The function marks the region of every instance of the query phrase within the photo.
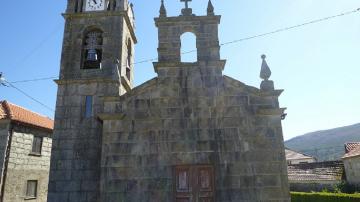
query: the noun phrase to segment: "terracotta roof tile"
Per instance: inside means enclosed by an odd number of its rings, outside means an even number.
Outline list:
[[[346,147],[346,151],[349,151],[341,158],[345,159],[343,158],[349,158],[353,157],[360,156],[360,143],[347,143],[345,147]]]
[[[341,180],[344,172],[344,166],[342,162],[340,161],[333,161],[331,162],[324,162],[312,163],[304,164],[292,165],[288,166],[288,177],[289,181],[294,182],[301,182],[309,181],[313,182],[328,181],[337,181]]]
[[[346,143],[345,146],[345,153],[348,153],[353,150],[359,146],[360,146],[360,142],[349,142],[351,143]]]
[[[6,101],[0,101],[0,120],[8,119],[14,121],[20,122],[25,124],[29,124],[34,126],[43,128],[53,130],[54,126],[54,121],[49,118],[46,117],[36,113],[24,108],[8,102]]]

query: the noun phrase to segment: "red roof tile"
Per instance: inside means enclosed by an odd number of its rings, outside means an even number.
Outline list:
[[[343,158],[349,158],[353,157],[360,156],[360,142],[358,143],[347,143],[345,147],[346,147],[346,151],[349,151],[341,158],[345,159]]]
[[[36,113],[24,108],[8,102],[6,101],[0,101],[0,120],[3,120],[8,119],[14,121],[20,122],[26,124],[32,125],[34,126],[43,128],[53,130],[54,126],[54,121],[49,118]]]
[[[360,146],[360,142],[352,142],[350,143],[346,143],[345,146],[345,153],[348,153],[353,150],[359,146]]]
[[[344,167],[343,162],[339,161],[332,161],[330,162],[322,162],[302,164],[292,165],[288,166],[288,178],[290,182],[312,182],[333,181],[337,181],[341,180],[344,172]]]

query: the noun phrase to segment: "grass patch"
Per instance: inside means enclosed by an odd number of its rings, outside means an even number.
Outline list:
[[[296,192],[292,192],[291,195],[291,201],[294,202],[360,202],[360,194],[354,194],[334,193],[306,193]]]

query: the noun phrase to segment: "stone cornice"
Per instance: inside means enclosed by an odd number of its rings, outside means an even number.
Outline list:
[[[256,113],[256,115],[261,116],[280,116],[278,117],[282,116],[287,108],[277,108],[275,109],[258,109]]]
[[[132,87],[131,86],[130,82],[126,77],[122,76],[121,77],[121,82],[124,87],[127,91],[130,91]]]
[[[126,115],[121,113],[102,113],[98,115],[98,117],[99,119],[104,121],[105,120],[120,120],[124,119]]]
[[[221,18],[221,16],[220,15],[216,15],[214,16],[182,16],[166,17],[162,17],[154,18],[157,27],[158,26],[161,24],[174,23],[181,21],[207,21],[207,23],[212,22],[215,24],[220,24]]]
[[[80,84],[97,83],[115,83],[119,84],[121,83],[117,80],[107,79],[96,78],[94,79],[63,79],[55,80],[53,81],[59,85],[72,84]]]
[[[174,62],[154,62],[153,65],[156,73],[158,73],[158,69],[161,68],[182,68],[201,67],[206,67],[210,68],[215,67],[221,67],[223,71],[224,69],[226,64],[226,60],[219,60],[215,61],[200,61],[193,63]]]
[[[81,18],[90,18],[101,17],[116,16],[120,16],[124,17],[125,20],[128,28],[135,44],[137,43],[137,39],[134,28],[128,15],[128,11],[99,11],[97,12],[91,12],[73,13],[63,13],[62,15],[66,20],[70,19]]]
[[[260,94],[261,96],[270,97],[278,97],[285,91],[281,89],[277,89],[279,90],[267,91],[261,91],[260,89]]]

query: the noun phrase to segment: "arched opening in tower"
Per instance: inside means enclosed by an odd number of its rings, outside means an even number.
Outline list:
[[[190,32],[185,32],[181,37],[181,62],[197,62],[197,52],[196,39],[196,35]]]

